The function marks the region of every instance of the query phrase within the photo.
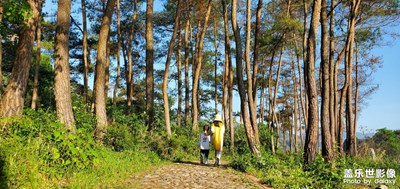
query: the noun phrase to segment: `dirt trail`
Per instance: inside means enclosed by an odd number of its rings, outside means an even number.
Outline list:
[[[191,162],[185,162],[181,163],[175,163],[158,167],[144,174],[131,177],[129,182],[135,186],[134,188],[149,189],[167,188],[198,189],[203,188],[210,189],[214,188],[233,189],[258,188],[266,189],[267,187],[260,184],[256,178],[246,175],[228,168],[224,164],[219,167],[212,166],[212,164],[208,165],[200,165],[199,163]]]

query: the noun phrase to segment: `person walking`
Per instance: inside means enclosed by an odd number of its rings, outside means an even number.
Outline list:
[[[215,117],[211,127],[212,139],[213,144],[215,149],[215,166],[219,166],[221,163],[221,158],[223,146],[223,141],[224,137],[225,129],[221,116],[222,115],[217,114]]]
[[[200,148],[200,164],[208,164],[208,160],[209,152],[211,137],[209,131],[209,126],[205,125],[204,124],[203,131],[200,135],[199,142],[198,140],[198,145]]]

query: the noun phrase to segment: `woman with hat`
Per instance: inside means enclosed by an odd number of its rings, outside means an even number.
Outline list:
[[[221,164],[220,160],[222,153],[223,145],[223,141],[225,129],[221,116],[221,115],[218,114],[216,115],[211,127],[212,139],[213,144],[215,149],[215,164],[213,165],[219,165]]]

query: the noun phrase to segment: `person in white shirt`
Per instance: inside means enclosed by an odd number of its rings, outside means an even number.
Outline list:
[[[200,138],[199,139],[198,145],[200,148],[200,163],[203,164],[207,164],[208,162],[208,158],[210,146],[211,137],[209,133],[209,126],[205,125],[203,128],[203,132],[200,134]]]

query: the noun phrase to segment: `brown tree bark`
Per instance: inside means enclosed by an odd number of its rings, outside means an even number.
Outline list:
[[[181,126],[182,120],[182,101],[183,103],[182,94],[182,70],[181,51],[182,42],[181,27],[181,22],[180,20],[178,27],[178,42],[176,50],[176,58],[177,66],[178,92],[178,103],[177,116],[177,120],[178,128],[182,127]]]
[[[168,98],[168,78],[169,72],[170,62],[174,48],[175,41],[179,23],[180,23],[180,0],[178,0],[177,8],[175,18],[174,28],[173,31],[169,45],[166,62],[165,67],[162,89],[164,105],[165,125],[166,129],[167,137],[171,136],[170,115],[170,110]]]
[[[42,2],[43,1],[39,0],[38,4],[39,4],[38,10],[39,14],[39,17],[37,22],[36,33],[36,44],[37,48],[36,53],[36,58],[34,76],[34,81],[33,85],[32,94],[31,108],[34,110],[36,110],[38,105],[38,95],[39,75],[39,67],[41,60],[41,22],[42,6]],[[1,42],[1,37],[0,39],[0,44]],[[1,73],[0,76],[1,77],[2,77]],[[0,62],[0,65],[1,67],[1,63]],[[1,22],[1,18],[0,20]],[[0,52],[1,54],[1,50]]]
[[[134,39],[135,33],[135,27],[137,20],[137,0],[134,0],[133,10],[134,12],[132,18],[132,26],[130,27],[128,40],[127,43],[127,57],[128,61],[127,68],[127,76],[126,74],[127,80],[126,84],[127,86],[127,104],[129,108],[132,104],[133,92],[133,82],[134,84],[133,77],[133,72],[132,68],[133,64],[132,50],[132,43]],[[130,110],[127,111],[130,112]]]
[[[0,98],[1,100],[1,95],[3,91],[3,81],[2,66],[2,45],[1,40],[2,42],[2,36],[0,32]],[[2,22],[3,14],[3,8],[1,4],[0,6],[0,22]]]
[[[336,142],[337,134],[336,130],[337,126],[337,94],[336,96],[337,87],[335,84],[335,80],[336,76],[335,71],[334,54],[335,46],[335,40],[334,31],[335,23],[334,12],[335,0],[331,0],[331,6],[330,16],[329,41],[329,70],[330,78],[329,83],[330,81],[329,88],[330,88],[329,93],[329,100],[330,122],[331,128],[330,126],[331,137],[333,149],[335,149],[337,145]]]
[[[29,75],[30,66],[31,64],[32,52],[36,27],[39,15],[38,6],[38,0],[27,0],[33,14],[33,16],[26,20],[24,26],[20,29],[20,33],[18,33],[19,40],[18,43],[16,53],[10,78],[4,94],[0,102],[0,117],[11,117],[21,115],[23,110],[24,102],[24,98]]]
[[[153,33],[153,4],[154,4],[153,0],[147,0],[146,11],[146,33],[145,37],[146,41],[146,108],[147,116],[146,125],[148,126],[148,130],[152,133],[153,129],[154,117],[154,66],[154,56]]]
[[[237,25],[237,2],[238,1],[234,0],[232,2],[232,9],[231,13],[232,23],[232,28],[234,33],[236,44],[236,72],[240,98],[241,116],[242,116],[249,148],[251,152],[252,153],[258,157],[260,157],[260,153],[256,145],[256,142],[254,137],[253,130],[249,116],[247,110],[248,103],[247,100],[245,88],[243,80],[243,75],[242,54],[241,41],[240,36],[240,32]]]
[[[98,45],[96,61],[95,82],[94,88],[95,96],[95,114],[97,119],[97,123],[95,133],[97,140],[102,140],[106,131],[108,125],[107,120],[105,96],[105,76],[106,78],[105,68],[107,41],[109,37],[110,26],[114,9],[117,0],[108,0],[105,13],[103,17],[100,29]]]
[[[202,63],[202,55],[204,39],[211,10],[211,8],[212,0],[209,0],[207,6],[207,10],[204,21],[203,27],[198,40],[198,44],[196,48],[196,64],[192,66],[196,67],[195,68],[193,85],[192,94],[192,98],[193,120],[193,124],[192,129],[197,131],[198,127],[198,114],[199,110],[198,109],[198,90],[199,86],[200,74]]]
[[[232,116],[231,97],[231,88],[230,88],[232,85],[230,76],[232,76],[232,63],[230,51],[231,50],[229,30],[229,26],[228,13],[226,0],[221,0],[223,11],[224,27],[224,31],[225,53],[225,57],[224,64],[225,62],[224,71],[223,93],[223,107],[225,124],[228,128],[229,127],[231,148],[233,151],[234,147],[234,125]]]
[[[248,101],[248,106],[250,114],[250,119],[256,144],[258,145],[260,144],[258,131],[257,118],[256,105],[255,101],[253,97],[253,85],[252,70],[250,56],[250,52],[251,30],[251,0],[247,0],[246,21],[246,35],[245,52],[244,56],[246,65],[247,85]]]
[[[259,45],[260,35],[261,21],[262,7],[263,3],[262,0],[258,0],[258,3],[256,13],[256,19],[254,37],[254,41],[253,60],[253,76],[252,74],[253,82],[252,86],[253,88],[253,99],[256,99],[257,87],[257,83],[258,65],[259,49],[260,43]]]
[[[321,20],[320,20],[322,28],[321,31],[321,67],[322,73],[320,73],[322,79],[321,94],[321,125],[322,147],[322,154],[326,162],[328,162],[333,159],[334,154],[333,154],[331,134],[330,109],[330,104],[329,106],[330,98],[330,81],[331,77],[329,71],[329,42],[328,35],[329,37],[328,31],[327,8],[327,0],[322,0],[321,5]]]
[[[214,104],[215,114],[218,114],[218,77],[217,73],[218,69],[218,54],[217,31],[217,23],[216,19],[213,19],[213,31],[214,37],[213,41],[214,47]],[[226,122],[226,117],[224,117],[224,122]]]
[[[320,17],[321,5],[321,0],[314,0],[313,3],[312,14],[307,43],[307,54],[304,71],[305,75],[305,82],[307,86],[308,110],[308,124],[307,128],[305,145],[304,150],[304,160],[306,165],[310,164],[315,160],[317,151],[318,133],[318,97],[316,84],[315,77],[315,59],[316,39],[318,31],[318,25]]]
[[[121,27],[120,6],[120,2],[121,1],[117,0],[117,37],[118,42],[117,43],[117,74],[114,88],[113,93],[113,104],[116,105],[117,99],[117,94],[119,86],[120,75],[121,71],[120,66],[120,58],[121,40]]]
[[[86,9],[85,0],[81,0],[82,15],[83,31],[83,54],[84,72],[84,82],[83,99],[85,103],[87,103],[88,97],[88,82],[89,64],[88,46],[87,39],[87,22]]]
[[[190,52],[189,47],[189,41],[188,39],[189,35],[190,15],[188,12],[189,17],[186,21],[185,25],[184,44],[184,52],[185,66],[184,64],[185,69],[184,73],[185,77],[185,110],[184,121],[186,126],[188,126],[190,122],[189,120],[190,110],[190,104],[189,106],[190,98],[189,78],[189,56]]]
[[[349,23],[347,43],[347,50],[345,61],[346,78],[346,82],[348,83],[346,103],[347,122],[346,127],[347,143],[347,147],[346,152],[353,156],[357,155],[356,142],[356,131],[354,125],[354,120],[353,115],[354,111],[353,106],[353,95],[352,72],[353,63],[354,47],[355,29],[356,21],[356,17],[358,14],[358,8],[362,0],[352,0],[350,4],[350,12]]]
[[[110,42],[110,38],[108,37],[107,41],[106,52],[106,57],[105,74],[105,86],[104,88],[105,98],[107,101],[108,95],[109,86],[110,72],[110,44],[111,46]],[[110,28],[109,35],[110,37],[111,31],[111,30]]]
[[[72,132],[75,132],[74,119],[72,108],[72,104],[70,88],[70,78],[69,55],[69,45],[68,47],[69,40],[70,18],[71,0],[60,0],[58,3],[58,11],[56,27],[55,50],[54,55],[55,53],[54,71],[55,69],[54,87],[54,91],[56,103],[56,109],[60,122],[65,124],[66,128]]]

